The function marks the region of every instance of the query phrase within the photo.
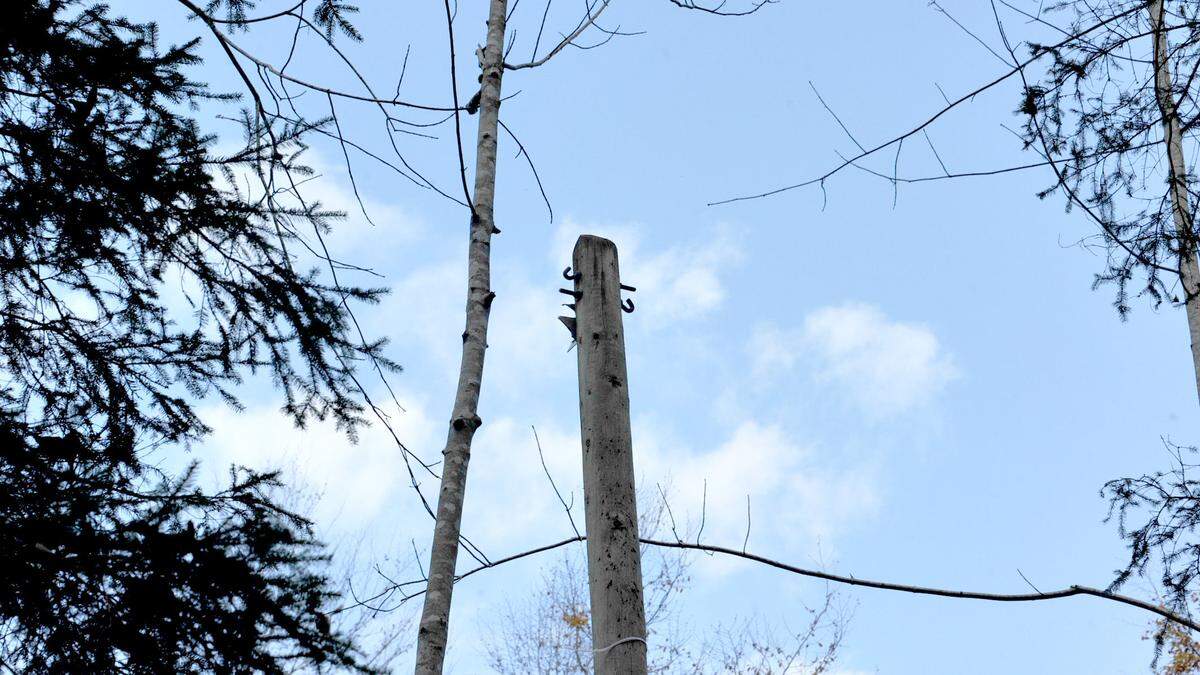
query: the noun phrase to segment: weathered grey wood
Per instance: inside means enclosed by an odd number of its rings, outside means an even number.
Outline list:
[[[623,326],[617,249],[612,241],[585,234],[578,239],[573,253],[576,299],[576,329],[589,579],[595,671],[598,675],[647,673],[646,635]]]
[[[482,422],[477,413],[487,341],[487,331],[494,292],[490,290],[490,246],[495,227],[493,212],[496,172],[498,117],[503,69],[503,43],[505,31],[506,0],[491,0],[486,44],[483,48],[474,194],[468,253],[468,289],[461,361],[454,405],[443,455],[442,472],[428,574],[428,583],[419,627],[415,671],[419,675],[436,675],[442,672],[445,655],[468,467],[473,437]]]

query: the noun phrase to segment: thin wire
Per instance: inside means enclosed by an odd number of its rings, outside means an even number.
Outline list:
[[[640,642],[648,646],[646,639],[641,637],[632,636],[620,639],[606,647],[592,650],[594,653],[598,654],[605,653],[614,648],[622,644],[634,642]]]

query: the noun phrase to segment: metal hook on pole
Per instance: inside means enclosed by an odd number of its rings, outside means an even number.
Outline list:
[[[622,302],[621,307],[624,312],[631,313],[635,310],[632,299],[627,299]],[[624,284],[619,284],[619,289],[631,292],[636,292],[636,288],[632,286]]]

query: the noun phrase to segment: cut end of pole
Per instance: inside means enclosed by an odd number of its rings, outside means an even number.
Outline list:
[[[616,245],[613,241],[597,235],[585,234],[581,234],[578,238],[573,251],[573,258],[577,258],[583,250],[598,250],[611,249],[615,257],[616,253]]]

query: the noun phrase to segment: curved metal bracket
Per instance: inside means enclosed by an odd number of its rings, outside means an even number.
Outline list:
[[[563,278],[569,281],[574,281],[580,279],[580,273],[576,272],[571,274],[571,266],[569,265],[563,270],[562,274]]]
[[[625,299],[622,303],[621,307],[624,312],[628,313],[632,313],[635,308],[632,299]]]

